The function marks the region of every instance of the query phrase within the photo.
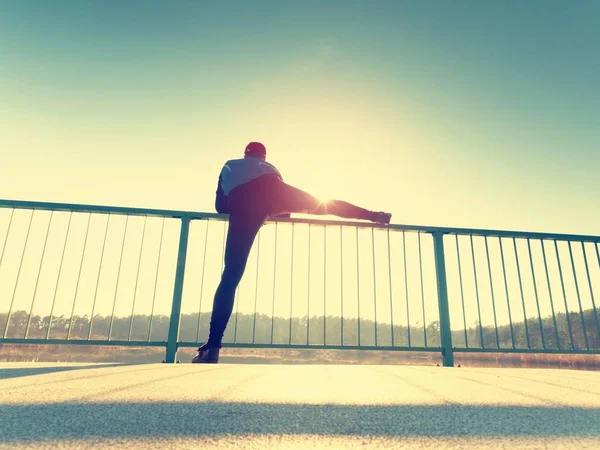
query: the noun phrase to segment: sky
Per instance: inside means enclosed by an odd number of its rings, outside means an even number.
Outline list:
[[[600,29],[597,25],[600,7],[597,1],[461,2],[438,1],[216,2],[174,1],[61,1],[0,2],[0,147],[2,155],[0,198],[26,200],[191,210],[213,212],[217,176],[225,160],[241,157],[246,143],[259,140],[267,146],[268,160],[280,169],[286,181],[322,198],[340,198],[370,209],[391,211],[392,223],[591,234],[599,235],[600,153]]]

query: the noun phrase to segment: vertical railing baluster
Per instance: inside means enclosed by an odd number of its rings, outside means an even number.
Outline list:
[[[223,273],[225,264],[226,239],[227,231],[227,230],[229,223],[228,221],[223,221],[223,229],[222,244],[222,248],[221,269],[221,274]]]
[[[464,299],[463,283],[461,263],[460,256],[460,250],[459,245],[458,234],[455,234],[456,247],[457,251],[457,255],[459,278],[459,284],[460,288],[462,309],[463,317],[463,323],[465,343],[465,347],[469,349],[468,339],[465,308]]]
[[[568,245],[571,263],[573,272],[574,280],[580,313],[580,315],[584,340],[586,346],[586,350],[589,350],[589,346],[583,311],[577,277],[573,256],[572,252],[571,241],[568,241]]]
[[[517,247],[515,238],[513,236],[513,243],[515,254],[519,284],[523,310],[524,322],[525,331],[527,344],[527,349],[531,349],[529,336],[527,318],[526,311],[522,281],[520,267]]]
[[[340,289],[341,299],[341,334],[340,345],[343,346],[344,344],[344,299],[343,294],[344,296],[343,281],[343,230],[340,224],[340,285],[341,291]]]
[[[204,246],[203,259],[203,263],[201,277],[201,287],[200,292],[199,307],[197,325],[197,329],[196,342],[199,343],[199,337],[201,321],[201,316],[203,296],[203,290],[205,274],[206,262],[207,247],[209,230],[210,220],[206,219],[206,226]]]
[[[32,210],[29,221],[27,232],[23,249],[21,256],[16,279],[11,300],[9,310],[7,315],[7,319],[5,329],[3,335],[4,339],[8,338],[7,337],[8,331],[10,324],[11,315],[17,289],[20,277],[23,262],[26,251],[32,223],[35,210]]]
[[[406,249],[406,237],[405,230],[403,230],[403,254],[404,268],[405,290],[406,305],[407,321],[407,335],[408,347],[411,347],[411,337],[410,324],[409,301],[408,278],[407,264]]]
[[[155,275],[155,279],[153,293],[153,297],[149,324],[148,337],[148,342],[150,341],[154,311],[155,307],[156,293],[160,264],[162,248],[163,236],[165,219],[163,216],[162,222],[160,238],[159,243],[159,250],[157,259],[157,263]]]
[[[597,328],[597,336],[600,340],[600,324],[598,318],[595,300],[593,290],[588,263],[587,258],[585,247],[583,242],[581,242],[585,265],[588,282],[593,309],[592,308],[592,313],[594,317]]]
[[[271,344],[273,344],[274,332],[274,308],[275,304],[276,284],[276,277],[277,255],[277,248],[278,228],[278,224],[279,223],[275,222],[275,227],[274,250],[274,258],[273,281],[273,288],[272,309],[272,313],[271,336]]]
[[[560,343],[555,311],[553,302],[553,298],[548,269],[544,243],[542,239],[541,244],[543,258],[546,277],[548,289],[551,308],[556,341],[557,349],[560,350]]]
[[[252,342],[254,345],[255,341],[256,321],[257,308],[258,288],[259,272],[260,250],[260,240],[261,232],[259,229],[257,240],[257,266],[256,270],[255,289],[255,299],[254,308],[253,323]]]
[[[308,227],[308,254],[307,285],[307,320],[306,341],[306,345],[309,345],[310,339],[309,340],[310,334],[310,296],[311,268],[311,225],[309,222]]]
[[[129,215],[126,215],[126,219],[124,231],[121,248],[119,261],[115,291],[109,327],[108,340],[111,340],[112,329],[114,320],[114,314],[116,305],[116,301],[118,293],[119,282],[120,280],[121,270],[123,255],[124,248],[126,240],[126,235],[128,227]]]
[[[6,246],[11,229],[14,213],[14,207],[11,211],[9,222],[2,249],[2,253],[0,255],[0,269],[2,266],[2,264],[5,253]]]
[[[478,284],[475,254],[474,252],[473,237],[471,233],[470,238],[470,244],[472,256],[473,269],[474,273],[474,277],[476,296],[478,315],[479,325],[479,329],[481,348],[485,348],[484,340],[483,335],[481,315],[480,306],[480,299],[479,295]]]
[[[63,246],[61,256],[57,278],[55,286],[49,319],[48,326],[46,333],[46,339],[48,339],[50,334],[52,322],[53,313],[56,299],[57,291],[60,280],[60,275],[61,277],[65,252],[68,240],[68,236],[70,229],[70,227],[73,213],[72,210],[69,214],[69,218]]]
[[[183,216],[181,219],[181,224],[178,249],[177,263],[174,283],[172,304],[168,334],[167,341],[165,363],[175,363],[177,355],[180,323],[181,319],[181,306],[185,273],[190,223],[190,216]]]
[[[235,316],[234,331],[234,335],[233,342],[237,344],[237,339],[238,319],[239,308],[240,298],[240,287],[237,288],[236,297],[236,311]]]
[[[47,229],[46,230],[40,264],[37,275],[29,314],[25,332],[24,338],[27,339],[31,323],[32,315],[37,294],[37,291],[44,260],[48,239],[50,227],[52,222],[53,216],[54,211],[51,211]]]
[[[137,290],[139,278],[143,249],[147,222],[147,215],[145,215],[144,220],[142,236],[140,247],[140,252],[138,260],[136,278],[134,288],[134,293],[130,323],[128,337],[128,341],[130,341],[132,332],[134,313],[137,296]]]
[[[439,320],[440,330],[440,335],[443,363],[444,367],[453,367],[454,363],[453,354],[452,335],[449,311],[449,307],[447,287],[446,273],[445,254],[444,250],[443,233],[439,231],[432,233],[434,250],[434,255],[436,276],[438,299]]]
[[[541,337],[542,347],[545,351],[546,349],[545,340],[544,336],[542,320],[538,294],[536,278],[535,275],[533,259],[531,249],[530,243],[530,239],[528,237],[527,239],[528,253],[530,261],[530,265],[531,269],[534,292],[537,307],[539,324]]]
[[[326,301],[327,293],[326,289],[327,283],[326,284],[327,278],[327,246],[326,248],[327,241],[326,237],[327,227],[325,224],[323,228],[324,232],[324,279],[323,286],[324,300],[323,321],[324,341],[323,341],[326,346]]]
[[[484,236],[486,254],[490,284],[492,304],[493,310],[494,321],[496,342],[498,350],[500,347],[499,342],[499,338],[497,318],[495,303],[494,291],[493,282],[490,259],[488,243],[487,236]]]
[[[554,244],[559,272],[564,302],[565,308],[565,312],[569,333],[571,349],[575,349],[573,336],[568,305],[562,270],[562,267],[560,261],[560,257],[558,247],[556,240],[554,240]]]
[[[359,266],[360,268],[359,259],[359,231],[357,226],[356,229],[356,239],[357,261],[357,307],[358,323],[357,321],[358,329],[358,346],[362,345],[361,344],[361,332],[360,301],[360,273]]]
[[[392,278],[391,255],[390,234],[390,230],[388,227],[387,232],[387,236],[388,258],[388,274],[389,282],[390,304],[391,340],[392,347],[394,347],[394,332],[393,309],[393,305],[392,282]]]
[[[107,237],[111,216],[110,212],[108,215],[103,241],[100,259],[99,269],[95,285],[93,302],[90,319],[90,325],[88,331],[88,340],[90,340],[91,336],[94,318],[95,308],[97,297],[99,282],[101,274],[106,243]]]
[[[515,349],[515,345],[514,332],[510,302],[510,298],[507,280],[506,270],[503,249],[502,241],[501,237],[498,237],[500,249],[501,260],[502,264],[503,276],[504,283],[507,302],[508,311],[509,317],[509,323],[511,339],[511,345],[513,350]]]
[[[375,346],[377,346],[378,340],[378,334],[377,311],[377,300],[376,277],[375,253],[374,231],[374,228],[371,228],[372,233],[372,245],[373,277],[374,299],[374,313],[375,335]]]
[[[86,252],[89,233],[90,224],[91,220],[91,213],[89,213],[88,218],[85,235],[84,241],[84,245],[82,250],[82,254],[80,262],[73,301],[71,314],[68,326],[67,336],[67,340],[70,339],[71,334],[75,308],[80,281],[81,274],[84,260]]]
[[[595,243],[594,245],[597,257],[598,266],[600,269],[600,251],[598,245],[598,243]],[[600,307],[595,311],[596,316],[599,314],[598,309],[600,309]],[[599,338],[600,340],[600,335]]]
[[[12,208],[8,225],[7,230],[3,244],[2,248],[2,252],[0,255],[0,268],[1,270],[3,259],[4,259],[7,242],[10,234],[13,218],[15,209],[13,208]],[[8,319],[7,319],[5,332],[8,329],[9,323]]]
[[[428,347],[427,341],[426,326],[426,318],[424,298],[423,270],[422,269],[422,260],[421,237],[421,233],[419,230],[418,235],[418,247],[419,265],[420,281],[420,285],[422,304],[423,334],[424,332],[424,347]]]
[[[292,227],[291,250],[291,258],[290,281],[290,304],[289,327],[289,340],[288,344],[291,345],[292,337],[292,324],[293,302],[293,285],[294,263],[294,251],[295,223],[292,223]]]

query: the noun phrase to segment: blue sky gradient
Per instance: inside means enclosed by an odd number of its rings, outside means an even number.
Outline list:
[[[343,198],[369,208],[392,211],[395,223],[514,229],[599,234],[600,160],[600,3],[594,1],[464,2],[434,1],[225,2],[9,1],[0,3],[0,145],[3,157],[0,191],[3,198],[90,203],[212,211],[216,179],[223,161],[240,156],[247,141],[260,140],[266,144],[270,160],[281,170],[286,180],[319,196]]]

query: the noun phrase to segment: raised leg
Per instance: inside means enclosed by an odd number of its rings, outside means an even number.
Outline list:
[[[281,192],[276,197],[274,208],[277,214],[290,213],[305,213],[319,215],[325,215],[329,214],[344,218],[376,221],[377,213],[357,206],[345,201],[338,200],[322,201],[304,191],[284,183],[279,186]]]

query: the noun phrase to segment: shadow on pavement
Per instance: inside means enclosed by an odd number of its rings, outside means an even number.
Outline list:
[[[196,403],[173,402],[135,403],[68,403],[25,405],[0,404],[0,442],[33,442],[54,439],[145,438],[206,436],[240,436],[256,434],[278,435],[299,434],[340,436],[477,437],[577,437],[600,438],[600,409],[591,408],[525,406],[431,405],[319,405],[252,403],[233,403],[209,401]]]

